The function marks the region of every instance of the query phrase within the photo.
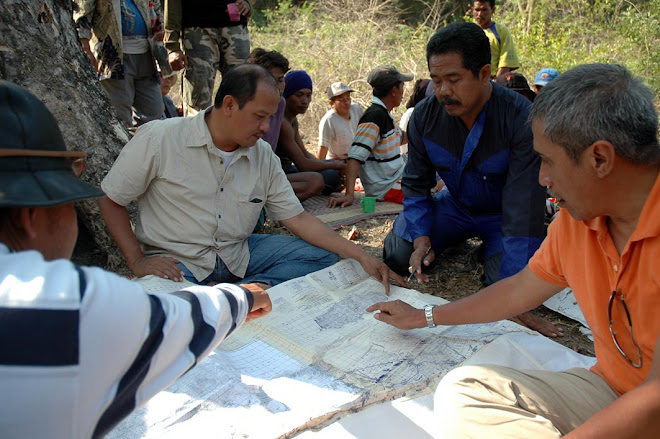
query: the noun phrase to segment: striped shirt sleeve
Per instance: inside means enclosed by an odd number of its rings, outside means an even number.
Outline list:
[[[197,364],[243,323],[253,304],[252,294],[239,286],[222,284],[215,287],[193,286],[172,294],[147,294],[139,284],[99,268],[77,267],[65,260],[47,261],[36,251],[11,252],[0,242],[0,432],[2,437],[51,437],[84,438],[103,436],[127,415]]]
[[[380,131],[379,127],[376,123],[368,121],[369,122],[362,122],[358,125],[355,137],[349,151],[348,157],[358,160],[362,163],[366,162],[372,151],[378,144],[380,136]]]
[[[252,295],[246,290],[235,285],[223,284],[213,287],[195,286],[171,294],[147,294],[139,288],[123,293],[119,292],[120,286],[110,296],[95,301],[92,282],[88,287],[91,293],[85,301],[96,302],[97,306],[89,306],[81,316],[81,336],[86,334],[85,329],[98,335],[95,343],[81,345],[81,364],[88,357],[102,357],[113,365],[99,366],[107,370],[106,378],[106,392],[101,399],[102,403],[93,432],[94,437],[103,436],[122,419],[157,393],[168,387],[179,377],[197,364],[243,323],[252,305]],[[116,284],[126,283],[119,279]]]

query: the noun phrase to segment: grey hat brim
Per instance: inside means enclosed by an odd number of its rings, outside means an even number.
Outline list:
[[[100,190],[76,177],[72,171],[56,170],[35,170],[31,172],[20,171],[14,172],[0,172],[0,207],[49,207],[85,199],[102,197],[106,195]]]
[[[402,82],[406,82],[411,81],[414,79],[414,74],[412,73],[399,73],[399,78]]]

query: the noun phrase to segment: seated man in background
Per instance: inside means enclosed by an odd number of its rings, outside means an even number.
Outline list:
[[[246,59],[246,63],[259,65],[267,70],[276,80],[281,95],[284,91],[285,87],[285,82],[284,78],[289,69],[289,60],[277,51],[268,51],[262,48],[255,48]],[[269,128],[263,136],[262,139],[271,145],[274,152],[278,145],[280,131],[286,104],[284,97],[281,97],[276,113],[270,119],[269,124]]]
[[[531,103],[517,93],[492,83],[490,72],[490,51],[488,39],[475,23],[455,23],[438,31],[427,43],[427,59],[436,97],[423,100],[416,108],[408,125],[408,160],[402,180],[404,207],[384,241],[383,256],[388,266],[400,274],[406,274],[411,266],[418,281],[427,283],[428,275],[422,272],[444,249],[475,236],[482,239],[485,256],[483,281],[486,286],[520,271],[538,248],[544,237],[545,189],[536,182],[540,161],[533,151],[533,136],[527,121]],[[530,313],[518,316],[524,324],[549,336],[563,335],[561,331],[549,322]],[[430,194],[436,185],[438,174],[446,186],[439,192]]]
[[[527,80],[523,74],[516,72],[510,72],[499,76],[495,79],[495,83],[504,87],[512,90],[520,94],[526,98],[531,102],[533,102],[537,94],[530,88]]]
[[[413,92],[406,104],[406,109],[399,122],[399,126],[404,134],[404,142],[400,148],[402,155],[407,154],[408,149],[406,132],[410,118],[415,108],[421,101],[427,97],[426,92],[430,84],[432,89],[432,82],[428,79],[419,79],[414,83]]]
[[[552,68],[544,68],[539,71],[536,75],[533,85],[537,94],[540,93],[541,89],[553,80],[557,78],[560,74],[556,69]]]
[[[166,77],[161,76],[161,81],[160,85],[161,93],[163,97],[163,102],[164,110],[161,119],[165,119],[173,117],[179,117],[183,115],[182,109],[178,108],[168,94],[177,81],[177,76],[173,75]]]
[[[352,103],[351,94],[354,90],[350,89],[344,82],[335,82],[328,87],[327,92],[331,108],[323,117],[319,123],[319,149],[316,157],[321,160],[329,159],[345,161],[348,157],[348,152],[356,132],[359,120],[365,111],[357,104]]]
[[[313,156],[305,147],[300,134],[297,116],[306,112],[312,99],[312,91],[313,87],[311,77],[305,72],[301,70],[288,72],[285,78],[285,88],[283,96],[286,100],[285,115],[281,127],[277,153],[280,158],[284,170],[297,196],[301,201],[315,195],[327,195],[338,190],[341,184],[341,177],[346,164],[341,162],[320,160]]]
[[[379,200],[402,203],[403,195],[400,186],[400,179],[403,172],[404,162],[400,154],[400,146],[403,140],[403,134],[391,115],[391,111],[402,103],[404,91],[404,83],[412,80],[414,76],[410,73],[400,73],[393,65],[383,65],[372,70],[368,76],[367,81],[373,88],[372,105],[368,108],[360,119],[357,131],[349,152],[346,170],[346,186],[344,195],[331,198],[329,202],[330,207],[340,206],[345,207],[352,205],[354,199],[355,181],[359,174],[366,196],[375,197]]]
[[[175,280],[185,279],[195,283],[257,281],[274,285],[327,267],[339,261],[335,253],[358,260],[367,272],[382,281],[388,292],[390,272],[383,263],[371,257],[356,245],[344,239],[315,217],[305,212],[293,192],[270,145],[261,140],[280,101],[280,95],[276,81],[268,71],[254,64],[245,64],[231,69],[224,75],[213,106],[193,117],[155,121],[144,126],[123,149],[101,185],[108,197],[98,200],[106,224],[133,273],[140,277],[150,274]],[[278,221],[298,237],[252,233],[263,207],[272,219]],[[125,205],[138,200],[138,220],[133,233]]]
[[[660,286],[656,273],[660,251],[660,148],[658,141],[658,120],[652,91],[620,65],[597,64],[578,66],[551,82],[536,98],[529,118],[532,124],[535,152],[542,158],[538,181],[560,200],[561,209],[558,218],[550,224],[546,240],[522,271],[464,299],[442,306],[416,309],[400,301],[377,303],[366,310],[381,312],[374,317],[402,329],[489,322],[507,318],[539,305],[565,287],[571,288],[593,334],[597,363],[589,370],[578,368],[560,372],[538,370],[524,371],[498,366],[468,366],[455,369],[444,377],[435,393],[434,409],[441,438],[656,438],[660,429],[660,362],[653,354],[660,346]]]
[[[228,284],[190,288],[170,294],[147,294],[139,284],[96,267],[77,267],[70,262],[78,233],[75,201],[104,196],[101,191],[79,180],[84,152],[67,151],[56,120],[44,105],[26,90],[8,82],[0,81],[0,129],[4,137],[0,150],[0,329],[0,430],[5,438],[80,438],[103,437],[124,418],[211,353],[221,341],[248,320],[266,314],[272,309],[268,294],[257,284],[236,286]]]

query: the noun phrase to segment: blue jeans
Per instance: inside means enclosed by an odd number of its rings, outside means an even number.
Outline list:
[[[197,281],[190,271],[181,263],[177,264],[184,273],[184,278],[188,281],[203,285],[212,282],[245,283],[260,282],[273,286],[291,279],[303,276],[309,273],[320,270],[334,264],[339,261],[339,256],[308,243],[299,238],[283,235],[261,234],[253,234],[248,239],[250,258],[244,278],[240,278],[229,271],[220,257],[216,257],[216,264],[214,270],[208,277],[201,281]]]

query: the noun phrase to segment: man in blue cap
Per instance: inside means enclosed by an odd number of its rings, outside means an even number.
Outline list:
[[[26,437],[79,438],[102,437],[125,417],[212,352],[219,343],[249,318],[256,318],[269,312],[272,305],[267,293],[257,284],[193,287],[171,294],[147,294],[139,284],[96,267],[78,267],[69,262],[78,233],[74,201],[102,197],[104,193],[79,179],[85,153],[67,150],[56,120],[42,102],[23,88],[0,80],[0,131],[4,134],[0,150],[0,371],[0,432],[2,437]]]
[[[560,74],[556,69],[552,68],[544,68],[539,71],[536,76],[533,84],[536,92],[538,94],[544,86],[545,86],[550,82],[558,77]]]

